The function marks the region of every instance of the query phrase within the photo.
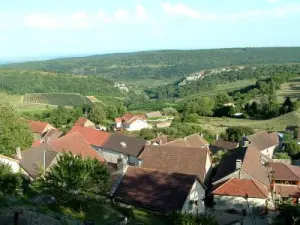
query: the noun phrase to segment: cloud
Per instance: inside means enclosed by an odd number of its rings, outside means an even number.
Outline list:
[[[184,17],[192,19],[209,19],[207,20],[216,19],[217,17],[217,16],[213,14],[209,14],[203,13],[199,11],[193,9],[186,5],[182,3],[179,3],[173,4],[169,2],[166,2],[162,3],[162,8],[164,12],[171,15]]]
[[[27,26],[37,28],[56,29],[61,28],[61,25],[57,19],[48,15],[40,13],[33,13],[26,16],[24,22]]]
[[[130,20],[132,15],[131,14],[128,10],[122,9],[118,9],[120,10],[115,11],[113,15],[113,19],[119,21],[125,21]]]
[[[140,4],[139,3],[136,7],[136,15],[138,20],[141,21],[146,21],[148,16],[146,11],[144,7]]]
[[[267,0],[268,3],[275,3],[281,1],[279,0]]]

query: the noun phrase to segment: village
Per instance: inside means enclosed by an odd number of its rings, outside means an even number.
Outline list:
[[[0,163],[9,165],[14,173],[21,173],[30,181],[34,181],[40,174],[40,166],[45,171],[50,170],[57,162],[62,154],[70,152],[72,154],[87,158],[95,159],[105,166],[110,173],[112,184],[108,199],[129,206],[133,206],[164,214],[178,211],[185,214],[209,214],[216,218],[219,224],[267,224],[276,216],[277,208],[282,202],[288,201],[292,204],[298,204],[300,196],[300,167],[294,164],[292,160],[278,159],[273,158],[274,154],[281,151],[283,144],[283,134],[278,132],[259,131],[251,135],[245,135],[237,142],[227,141],[217,136],[214,142],[210,144],[203,133],[197,133],[181,138],[176,139],[158,133],[156,138],[149,140],[127,135],[122,130],[135,131],[153,127],[150,122],[157,121],[156,126],[167,127],[171,125],[173,118],[164,116],[158,111],[138,115],[128,113],[115,119],[114,132],[107,132],[105,127],[98,126],[85,117],[80,117],[66,134],[47,122],[29,120],[28,125],[35,138],[30,148],[26,149],[17,148],[13,158],[0,154]],[[227,150],[219,161],[214,160],[214,156],[219,152]]]

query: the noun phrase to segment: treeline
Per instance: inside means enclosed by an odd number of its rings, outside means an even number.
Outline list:
[[[13,94],[38,93],[58,92],[71,93],[79,93],[83,95],[94,95],[117,96],[123,96],[119,89],[115,88],[113,82],[110,81],[97,76],[77,76],[62,74],[51,73],[38,71],[21,70],[13,69],[0,69],[0,91],[4,91]]]
[[[300,47],[295,47],[291,48],[284,47],[280,48],[240,48],[224,49],[202,50],[171,50],[151,51],[130,53],[99,55],[86,57],[70,58],[57,59],[44,61],[5,65],[5,67],[13,68],[30,69],[48,71],[54,71],[60,73],[66,73],[82,75],[89,74],[98,74],[102,76],[115,79],[127,77],[136,78],[152,78],[154,79],[176,77],[184,77],[192,73],[198,72],[201,70],[206,69],[235,66],[236,65],[253,65],[272,64],[295,63],[300,61]]]
[[[151,99],[169,99],[178,98],[193,94],[200,93],[204,93],[213,89],[216,85],[228,83],[240,80],[251,79],[259,79],[263,77],[276,77],[276,80],[280,81],[280,77],[292,77],[300,74],[300,64],[289,64],[285,65],[270,65],[251,67],[249,66],[239,70],[226,71],[215,74],[209,76],[205,76],[203,79],[186,84],[187,85],[179,86],[177,83],[150,89],[144,90]]]

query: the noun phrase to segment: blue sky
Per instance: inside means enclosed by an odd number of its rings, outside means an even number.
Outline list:
[[[11,0],[1,4],[0,11],[0,60],[6,60],[47,56],[82,55],[158,49],[193,49],[239,47],[284,46],[300,46],[300,0],[183,0],[179,1],[175,0],[91,0],[78,1],[72,0]]]

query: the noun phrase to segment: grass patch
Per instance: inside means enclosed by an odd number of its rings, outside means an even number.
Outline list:
[[[276,95],[277,93],[277,97],[280,102],[284,102],[284,101],[286,97],[290,97],[293,100],[298,100],[296,99],[300,98],[300,77],[297,77],[290,80],[289,81],[289,82],[281,84],[280,89],[281,90],[277,90]]]
[[[155,101],[151,101],[149,102],[137,105],[133,105],[129,106],[128,111],[132,112],[133,113],[144,113],[152,111],[161,110],[166,107],[172,107],[177,109],[181,107],[181,105],[177,103],[158,102]]]
[[[7,103],[16,103],[21,102],[22,98],[22,96],[20,95],[12,95],[4,92],[0,92],[0,102]]]

